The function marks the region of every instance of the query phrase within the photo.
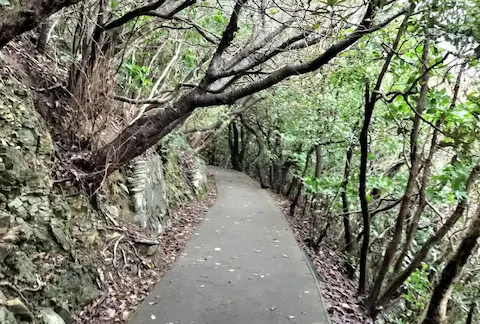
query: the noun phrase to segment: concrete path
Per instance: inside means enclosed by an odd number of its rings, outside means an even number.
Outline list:
[[[184,254],[169,272],[167,272],[138,310],[130,323],[191,324],[254,324],[273,323],[328,324],[327,314],[320,297],[316,280],[284,216],[271,196],[248,177],[241,173],[217,168],[213,168],[218,190],[218,199],[188,244]]]

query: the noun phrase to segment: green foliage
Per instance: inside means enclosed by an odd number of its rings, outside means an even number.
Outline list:
[[[465,184],[473,166],[471,161],[466,161],[466,163],[462,163],[458,162],[453,164],[449,164],[438,173],[432,177],[432,180],[437,181],[446,189],[442,192],[440,192],[434,187],[428,188],[426,192],[429,197],[437,202],[444,200],[446,198],[448,202],[453,202],[466,196],[465,189]]]
[[[338,193],[338,189],[342,180],[334,177],[323,177],[319,179],[314,177],[309,176],[302,179],[305,186],[306,193],[310,195],[314,195],[319,194],[325,196],[334,196]]]
[[[428,303],[431,290],[431,284],[429,278],[429,273],[431,270],[428,264],[423,264],[421,269],[416,269],[414,273],[408,278],[404,285],[405,292],[402,296],[407,304],[407,309],[399,316],[402,319],[401,323],[416,323],[416,319],[424,310]]]
[[[190,70],[191,69],[195,67],[197,63],[197,59],[195,51],[188,49],[182,56],[184,67]]]
[[[125,76],[131,78],[136,88],[147,88],[151,85],[151,81],[148,77],[149,73],[149,68],[146,66],[140,66],[133,63],[131,59],[128,59],[122,66]]]

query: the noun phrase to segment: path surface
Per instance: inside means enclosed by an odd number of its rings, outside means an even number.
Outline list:
[[[300,249],[288,224],[273,198],[248,177],[242,173],[216,168],[210,170],[215,174],[218,191],[218,199],[188,244],[182,256],[171,270],[167,272],[138,310],[130,323],[191,324],[256,324],[271,323],[328,324],[327,315],[320,297],[316,282],[303,253]]]

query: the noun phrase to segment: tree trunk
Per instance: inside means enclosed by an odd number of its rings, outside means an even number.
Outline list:
[[[247,155],[248,148],[250,141],[250,135],[251,133],[246,130],[245,127],[241,127],[241,149],[239,155],[240,162],[241,164],[241,171],[245,173],[247,164],[245,160],[245,159]]]
[[[306,175],[310,167],[311,161],[311,157],[313,152],[313,148],[307,152],[307,154],[305,166],[301,175],[301,177],[298,181],[298,185],[296,189],[297,189],[289,211],[289,215],[292,216],[294,215],[296,206],[297,206],[303,187],[303,179]]]
[[[446,324],[447,320],[446,316],[447,306],[450,296],[455,284],[459,281],[463,269],[473,251],[477,245],[477,240],[480,236],[480,205],[476,211],[465,234],[456,251],[447,263],[442,272],[441,278],[434,288],[427,312],[422,324]]]
[[[315,177],[316,179],[320,179],[323,169],[323,160],[322,145],[323,144],[319,143],[315,145],[315,155],[316,159],[315,170]],[[312,208],[315,212],[318,208],[319,210],[319,205],[321,196],[319,194],[315,194],[313,197],[312,201],[313,201],[311,209]],[[317,213],[314,214],[317,215]]]
[[[370,237],[370,231],[371,221],[366,192],[366,184],[368,152],[368,131],[380,88],[384,77],[387,72],[392,59],[399,44],[401,38],[405,30],[409,18],[413,10],[413,6],[410,6],[409,10],[404,20],[399,28],[395,39],[382,67],[371,95],[368,88],[368,82],[365,93],[365,112],[364,123],[360,135],[361,161],[360,165],[359,188],[359,197],[361,205],[363,224],[363,239],[360,256],[360,265],[359,294],[364,294],[366,289],[367,262]]]
[[[40,24],[39,29],[39,37],[36,46],[37,50],[41,53],[44,54],[46,50],[46,47],[50,38],[50,35],[52,30],[54,26],[54,24],[53,20],[49,17]]]
[[[291,181],[287,191],[285,195],[289,199],[293,191],[294,192],[295,192],[297,187],[299,183],[298,178],[293,175],[292,181]]]
[[[283,163],[282,146],[281,136],[278,131],[275,136],[275,141],[273,149],[273,153],[275,158],[272,162],[272,168],[271,179],[272,189],[277,193],[279,193],[281,188],[282,168]]]
[[[475,302],[473,302],[470,307],[469,313],[468,313],[466,321],[466,324],[473,324],[473,319],[475,311],[476,306]]]
[[[424,42],[424,46],[422,56],[422,83],[415,116],[410,138],[411,148],[410,154],[411,166],[409,176],[400,208],[396,221],[394,232],[385,252],[383,260],[377,274],[371,291],[366,303],[366,308],[368,312],[373,312],[379,294],[384,280],[396,252],[397,248],[401,241],[402,234],[407,215],[409,212],[412,198],[416,184],[418,174],[420,169],[421,153],[418,148],[418,139],[422,114],[426,104],[426,100],[428,89],[429,74],[427,69],[428,61],[428,56],[430,41],[428,34]]]
[[[367,272],[367,267],[368,251],[370,243],[370,229],[371,223],[366,190],[367,169],[368,155],[368,133],[375,104],[376,103],[370,101],[369,96],[369,88],[367,83],[365,91],[365,109],[363,126],[362,127],[359,138],[361,154],[360,161],[359,186],[359,198],[361,206],[363,225],[363,232],[364,232],[362,245],[360,255],[360,272],[358,293],[361,295],[366,292]]]
[[[258,149],[258,153],[255,162],[257,169],[258,175],[260,182],[262,188],[269,188],[268,182],[266,180],[266,176],[264,168],[265,151],[264,144],[261,132],[250,124],[246,117],[242,113],[240,116],[242,122],[246,129],[253,133],[256,138]]]
[[[106,176],[119,168],[135,157],[143,153],[150,147],[158,143],[162,138],[173,130],[185,118],[192,113],[195,108],[193,100],[194,93],[193,90],[190,94],[183,97],[175,103],[171,109],[168,109],[159,114],[141,117],[135,122],[129,126],[116,138],[110,143],[94,153],[86,165],[80,165],[87,173],[85,177],[91,185],[91,189],[96,190]]]
[[[290,169],[293,164],[292,162],[287,160],[281,165],[280,172],[280,177],[278,181],[278,185],[277,190],[276,189],[277,194],[281,194],[283,189],[285,185],[285,181]]]
[[[238,171],[242,171],[242,163],[240,155],[239,136],[239,134],[237,126],[234,120],[229,124],[228,129],[228,137],[230,150],[232,167],[233,169]]]
[[[33,29],[39,25],[43,21],[51,15],[65,7],[67,7],[79,2],[81,0],[45,0],[41,1],[27,0],[19,4],[18,4],[13,8],[9,6],[0,6],[0,49],[7,43],[15,37],[25,32]]]
[[[419,191],[419,203],[409,226],[408,227],[406,235],[405,243],[394,267],[394,273],[398,273],[402,266],[405,257],[409,251],[422,214],[427,204],[427,200],[425,191],[427,188],[430,175],[430,170],[432,166],[433,157],[438,150],[437,140],[439,133],[439,128],[442,126],[445,119],[445,112],[443,112],[441,117],[437,120],[430,144],[430,150],[428,155],[423,164],[423,171]],[[455,107],[460,86],[464,65],[462,66],[456,80],[453,93],[452,101],[450,105],[450,110]]]
[[[378,300],[377,303],[378,306],[383,306],[388,303],[391,298],[409,276],[417,269],[428,254],[431,248],[441,240],[445,236],[461,217],[466,209],[468,204],[468,197],[478,178],[480,173],[480,162],[475,166],[472,170],[467,180],[465,189],[466,197],[461,198],[453,212],[443,225],[431,236],[428,239],[421,248],[413,257],[409,265],[400,273],[392,278],[389,282],[384,292]]]
[[[341,192],[343,219],[344,230],[345,242],[345,249],[348,253],[352,253],[352,243],[353,245],[349,211],[349,202],[347,192],[347,187],[349,182],[349,178],[351,167],[351,163],[353,152],[353,146],[354,145],[350,144],[347,150],[346,156],[346,160],[344,170],[344,175],[343,180],[341,186]]]

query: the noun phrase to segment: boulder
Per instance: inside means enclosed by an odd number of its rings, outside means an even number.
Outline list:
[[[21,251],[15,251],[6,258],[5,263],[15,274],[18,279],[27,283],[33,285],[37,283],[36,278],[36,267],[30,258],[25,252]]]
[[[57,314],[53,309],[49,308],[45,308],[39,311],[42,317],[42,319],[44,324],[65,324],[65,322],[60,315]]]
[[[48,285],[47,293],[51,299],[57,300],[60,304],[65,303],[73,308],[78,307],[82,307],[93,301],[101,296],[101,293],[98,289],[95,280],[95,274],[84,266],[76,266],[72,264],[70,267],[65,267],[65,271],[59,276],[56,279],[52,284]]]
[[[15,318],[13,313],[9,311],[6,307],[0,307],[0,323],[5,324],[18,324],[18,323]]]
[[[34,321],[35,317],[33,314],[23,302],[18,298],[13,298],[15,299],[6,300],[5,305],[9,311],[13,313],[15,316],[17,318],[24,321]]]

